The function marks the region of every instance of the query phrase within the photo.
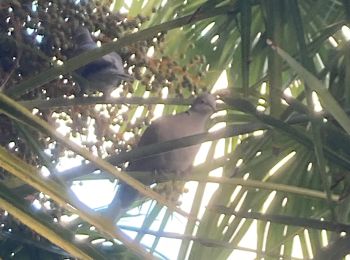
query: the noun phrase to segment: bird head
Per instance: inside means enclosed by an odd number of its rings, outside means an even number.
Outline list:
[[[80,26],[74,31],[74,35],[73,38],[76,44],[79,45],[89,43],[94,43],[94,42],[88,29],[84,27]]]
[[[215,112],[216,108],[216,101],[215,96],[206,92],[204,93],[203,93],[196,98],[192,104],[190,110],[194,111],[198,113],[211,115],[211,114]]]

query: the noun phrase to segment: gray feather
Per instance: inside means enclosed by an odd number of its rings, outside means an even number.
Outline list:
[[[103,92],[108,91],[113,87],[118,86],[122,80],[130,80],[131,78],[124,70],[123,62],[120,56],[116,52],[112,52],[94,61],[84,66],[75,71],[84,79],[79,81],[79,85],[83,91],[90,90],[98,90]],[[80,27],[75,31],[75,35],[73,38],[76,46],[74,52],[75,55],[78,55],[84,52],[97,48],[97,45],[92,38],[90,32],[84,27]]]
[[[207,121],[216,108],[215,103],[215,96],[205,93],[196,98],[189,110],[180,114],[164,116],[154,121],[145,131],[141,137],[138,146],[148,145],[172,140],[205,132]],[[154,179],[153,174],[160,174],[164,175],[171,174],[188,174],[192,166],[194,159],[199,148],[199,145],[192,146],[181,148],[155,155],[143,158],[130,162],[127,171],[135,171],[150,172],[149,178],[138,179],[145,185],[150,185],[154,183]],[[137,191],[125,183],[121,182],[114,198],[108,209],[108,215],[115,222],[124,211],[136,200],[139,195]]]

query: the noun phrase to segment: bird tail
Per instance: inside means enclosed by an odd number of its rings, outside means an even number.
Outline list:
[[[122,182],[119,186],[115,196],[110,204],[106,213],[108,218],[114,222],[115,224],[126,211],[129,206],[135,201],[138,195],[138,192],[133,188],[127,184]]]
[[[114,224],[119,220],[122,215],[124,211],[125,210],[121,207],[121,203],[118,197],[116,195],[113,200],[108,207],[107,211],[104,213],[106,218]]]
[[[129,82],[134,80],[134,78],[130,75],[126,73],[122,73],[117,76],[122,80]]]

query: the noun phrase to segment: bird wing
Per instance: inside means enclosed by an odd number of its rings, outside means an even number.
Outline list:
[[[131,76],[129,74],[125,73],[122,59],[119,54],[115,52],[112,52],[106,55],[101,58],[101,63],[103,59],[103,61],[110,64],[112,66],[119,72],[119,77],[124,80],[130,80],[131,78]]]
[[[82,67],[80,71],[79,71],[83,77],[87,77],[92,74],[97,73],[97,72],[113,66],[111,63],[103,59],[99,58],[100,59],[95,60],[88,64]]]
[[[158,142],[159,142],[159,124],[158,124],[155,122],[148,127],[146,129],[142,135],[138,143],[138,146],[142,146],[154,144]]]
[[[158,122],[153,122],[150,126],[146,128],[146,129],[142,135],[138,143],[138,147],[140,147],[154,144],[160,142],[159,130],[161,126],[161,124],[156,123]],[[151,171],[153,168],[155,163],[156,157],[154,156],[149,156],[147,157],[139,158],[139,159],[132,161],[130,161],[127,171]],[[138,179],[142,182],[146,182],[149,180],[144,180]]]

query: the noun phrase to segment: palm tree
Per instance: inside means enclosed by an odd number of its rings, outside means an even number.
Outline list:
[[[237,258],[241,251],[246,259],[341,259],[350,252],[348,231],[350,148],[350,122],[348,118],[350,97],[350,90],[346,83],[350,79],[349,32],[350,5],[348,1],[328,0],[286,0],[168,1],[150,0],[146,1],[107,1],[75,3],[71,1],[7,1],[0,5],[2,34],[0,38],[2,91],[0,95],[1,125],[0,165],[3,171],[0,193],[0,206],[3,210],[0,256],[4,258],[15,257],[26,259],[61,259],[69,256],[85,259],[102,259],[170,257],[161,245],[164,240],[178,241],[177,259],[218,259]],[[138,138],[162,103],[166,114],[183,111],[191,101],[191,96],[206,90],[216,91],[222,102],[209,127],[224,126],[219,130],[141,149],[134,148]],[[133,240],[106,224],[100,214],[80,202],[69,187],[72,181],[121,179],[142,192],[146,198],[134,204],[135,208],[143,205],[135,225],[118,225],[121,230],[137,233]],[[155,186],[161,196],[123,173],[124,163],[134,158],[208,141],[205,162],[194,167],[192,175],[184,180],[175,180]],[[87,96],[77,94],[75,69],[116,49],[127,62],[127,68],[135,78],[134,82],[127,82],[117,89],[115,99],[106,98],[98,93],[92,93]],[[80,24],[102,33],[97,38],[103,43],[102,47],[71,58],[71,39],[74,27]],[[192,181],[193,202],[185,212],[175,205],[185,181]],[[61,172],[57,170],[67,156],[89,163]],[[179,233],[167,232],[169,224],[179,217],[184,225],[184,231]],[[61,216],[80,215],[67,226],[62,225]],[[128,10],[128,19],[114,12],[119,10]],[[32,207],[33,201],[42,207],[40,211]],[[108,241],[108,247],[100,245],[99,241]],[[101,169],[101,174],[89,174],[97,169]],[[153,239],[151,243],[145,243],[150,235]],[[76,237],[85,238],[84,242],[77,241]],[[137,217],[124,216],[132,220]]]

